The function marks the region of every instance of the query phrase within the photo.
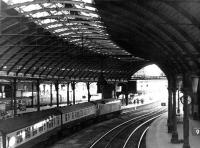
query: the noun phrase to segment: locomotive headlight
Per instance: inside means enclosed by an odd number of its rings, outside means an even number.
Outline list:
[[[9,147],[13,147],[14,146],[16,142],[16,138],[13,136],[12,136],[9,141]]]

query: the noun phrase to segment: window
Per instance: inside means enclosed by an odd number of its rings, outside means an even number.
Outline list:
[[[72,119],[76,118],[74,116],[74,112],[70,113],[72,114]]]
[[[57,125],[61,124],[60,123],[60,118],[58,117],[56,117],[57,121]]]
[[[40,127],[39,128],[39,132],[43,132],[43,126],[42,126]]]
[[[76,111],[75,114],[75,118],[78,118],[78,111]]]
[[[80,115],[82,118],[83,114],[83,110],[80,110]]]
[[[71,117],[69,112],[67,115],[68,116],[68,120],[71,120]]]
[[[62,3],[63,0],[55,2],[57,0],[2,0],[7,4],[12,6],[17,11],[24,16],[28,18],[38,25],[41,25],[45,29],[54,34],[58,36],[62,36],[66,40],[76,45],[81,47],[81,36],[87,36],[86,40],[87,44],[83,45],[90,49],[95,49],[96,52],[101,52],[105,54],[111,54],[109,49],[116,49],[116,53],[113,54],[131,55],[119,47],[113,42],[111,40],[106,32],[105,27],[101,24],[104,24],[100,21],[100,17],[97,10],[93,5],[93,0],[70,0],[69,3]],[[78,31],[73,29],[73,26],[78,26]],[[101,48],[96,49],[96,43]],[[77,35],[76,39],[71,35]],[[108,49],[104,50],[106,46]]]
[[[77,118],[80,118],[80,109],[77,113]]]
[[[53,128],[56,124],[56,120],[57,119],[53,118]]]
[[[31,132],[30,127],[29,127],[25,129],[25,138],[27,139],[31,137]]]
[[[34,137],[37,133],[37,129],[34,129],[34,127],[32,127],[32,132],[33,130],[32,134]]]
[[[68,121],[69,117],[68,119],[68,114],[65,114],[65,121]]]
[[[21,143],[23,140],[22,135],[22,131],[18,131],[16,134],[16,137],[17,141],[16,139],[17,143]]]
[[[84,109],[84,115],[87,115],[87,109]]]

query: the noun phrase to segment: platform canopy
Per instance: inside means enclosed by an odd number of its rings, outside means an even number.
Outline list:
[[[2,0],[1,5],[1,15],[0,64],[1,75],[16,76],[53,78],[76,79],[97,79],[102,72],[106,78],[113,80],[124,80],[130,77],[133,71],[132,67],[140,66],[145,64],[146,60],[135,56],[120,47],[114,42],[111,40],[106,27],[102,21],[94,4],[92,1],[84,0]]]
[[[99,10],[99,14],[102,18],[102,20],[107,28],[109,28],[108,32],[111,36],[111,39],[115,42],[121,47],[131,54],[144,59],[155,62],[166,74],[176,75],[189,72],[194,73],[199,75],[200,65],[200,0],[124,0],[95,0],[95,4],[97,9]]]
[[[187,71],[199,73],[200,67],[199,45],[200,32],[199,28],[200,20],[200,2],[196,0],[95,0],[0,0],[1,4],[0,27],[0,76],[11,76],[37,78],[58,78],[65,79],[94,80],[102,74],[109,80],[127,80],[131,78],[132,74],[144,66],[154,62],[167,74],[176,74],[183,73]]]

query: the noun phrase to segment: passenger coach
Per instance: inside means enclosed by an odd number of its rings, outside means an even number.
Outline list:
[[[50,109],[42,111],[23,114],[19,116],[14,118],[1,121],[0,128],[0,148],[13,148],[17,147],[22,148],[28,148],[39,143],[43,141],[47,141],[49,137],[56,136],[62,136],[58,134],[62,134],[65,130],[65,129],[69,129],[78,125],[78,126],[90,120],[96,121],[97,118],[105,118],[107,115],[118,114],[120,113],[121,106],[121,102],[119,100],[110,100],[103,100],[95,102],[90,102],[68,106]]]

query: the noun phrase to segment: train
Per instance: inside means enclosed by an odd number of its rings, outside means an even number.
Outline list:
[[[107,99],[109,100],[104,100],[92,102],[81,103],[70,106],[65,106],[36,112],[26,113],[21,115],[17,117],[1,121],[0,128],[0,148],[28,148],[32,147],[38,143],[46,141],[53,136],[61,134],[68,129],[72,128],[77,125],[81,125],[91,120],[95,121],[103,117],[111,115],[116,115],[120,114],[121,108],[121,101],[114,99]]]

